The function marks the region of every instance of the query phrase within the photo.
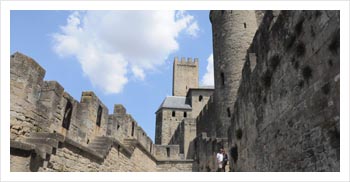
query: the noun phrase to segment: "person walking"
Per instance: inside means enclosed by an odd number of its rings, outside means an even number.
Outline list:
[[[226,170],[226,166],[228,162],[228,156],[224,149],[223,150],[223,154],[222,152],[223,158],[223,163],[222,161],[223,165],[222,168],[224,173]]]
[[[223,154],[223,150],[224,152],[223,148],[220,148],[220,150],[217,154],[216,156],[218,167],[217,173],[218,172],[222,172],[223,171],[222,167],[223,169],[223,156],[224,158]]]

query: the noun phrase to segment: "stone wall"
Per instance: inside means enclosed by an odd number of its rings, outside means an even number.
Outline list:
[[[184,158],[189,159],[193,159],[193,153],[194,153],[193,149],[193,145],[191,142],[196,136],[196,123],[195,119],[191,118],[186,118],[181,122],[175,132],[170,141],[170,144],[175,145],[179,145],[180,149],[180,153],[184,155]]]
[[[184,155],[186,159],[193,159],[194,151],[194,147],[192,142],[196,136],[196,120],[192,118],[193,119],[185,119],[184,122]]]
[[[63,147],[58,149],[56,155],[51,155],[48,166],[40,170],[45,171],[51,171],[60,172],[67,171],[72,172],[76,171],[95,172],[93,171],[106,172],[139,172],[156,171],[156,161],[148,157],[140,148],[136,147],[131,155],[117,146],[113,146],[110,150],[108,155],[102,160],[92,155],[87,155],[84,151],[80,150],[75,146],[67,144],[67,145]]]
[[[106,136],[108,117],[108,109],[99,99],[93,92],[89,91],[86,91],[82,93],[80,104],[79,115],[80,116],[78,116],[81,123],[85,126],[84,130],[86,133],[86,140],[91,141],[94,137],[99,136]]]
[[[214,90],[213,88],[195,88],[189,90],[186,97],[191,100],[190,101],[192,109],[192,118],[196,118],[203,109],[212,95]]]
[[[192,172],[192,160],[184,160],[182,161],[159,161],[157,164],[157,171],[160,172]]]
[[[12,140],[11,145],[10,154],[11,152],[10,161],[10,171],[18,171],[27,172],[31,171],[32,168],[33,170],[33,165],[31,165],[31,161],[32,163],[34,156],[35,158],[35,146],[28,144],[24,144],[20,142]]]
[[[193,171],[206,172],[213,172],[217,171],[218,167],[218,165],[216,161],[216,155],[219,151],[222,146],[227,152],[227,139],[223,138],[212,138],[207,136],[206,133],[202,133],[195,138],[193,142],[194,150],[194,155],[193,153],[194,158]]]
[[[148,149],[150,153],[152,153],[153,143],[151,139],[147,135],[145,132],[138,124],[130,114],[127,114],[126,109],[120,104],[118,104],[114,106],[114,113],[110,115],[109,116],[107,134],[109,136],[111,136],[123,142],[125,138],[126,139],[132,139],[130,138],[136,139],[146,148]]]
[[[93,92],[87,91],[82,93],[81,101],[79,102],[69,95],[60,84],[54,81],[43,81],[45,70],[31,58],[16,52],[11,58],[11,153],[11,171],[158,171],[181,171],[181,166],[185,166],[182,170],[187,171],[192,168],[192,160],[183,160],[179,152],[179,145],[165,146],[156,146],[141,127],[137,123],[122,105],[115,105],[113,114],[109,115],[106,107]],[[167,148],[169,148],[169,158],[167,154]],[[159,161],[161,166],[157,167]],[[165,167],[169,164],[169,169]]]
[[[259,29],[248,51],[247,58],[242,73],[242,80],[234,107],[233,116],[230,129],[228,133],[231,156],[231,167],[236,171],[340,171],[340,131],[339,127],[340,101],[340,77],[339,73],[340,61],[339,55],[340,35],[339,11],[282,11],[276,19],[271,12],[267,12]],[[255,54],[256,59],[250,60],[251,54]]]
[[[157,159],[162,160],[176,160],[183,159],[182,155],[181,157],[180,154],[180,146],[178,145],[155,145],[154,148],[154,152],[156,157],[157,155]]]
[[[163,108],[159,110],[158,110],[156,114],[156,144],[168,145],[171,141],[171,139],[182,120],[186,118],[192,118],[192,114],[191,110],[181,109],[173,109]],[[186,111],[186,117],[183,116]],[[175,116],[173,116],[173,112],[175,112]]]
[[[215,137],[216,130],[215,127],[215,121],[217,120],[216,115],[216,109],[213,97],[210,97],[210,98],[205,106],[196,119],[196,127],[197,125],[196,134],[197,132],[196,136],[198,136],[203,133],[207,133],[204,135],[211,137]]]
[[[48,131],[48,125],[47,120],[48,120],[46,107],[39,103],[38,101],[40,97],[40,91],[43,84],[43,79],[45,75],[45,70],[38,65],[33,59],[21,54],[16,53],[11,56],[10,66],[11,64],[10,75],[10,80],[11,78],[10,87],[11,95],[10,100],[11,104],[10,109],[11,118],[10,116],[10,136],[11,140],[21,140],[25,137],[30,135],[31,132],[37,131],[44,130]]]

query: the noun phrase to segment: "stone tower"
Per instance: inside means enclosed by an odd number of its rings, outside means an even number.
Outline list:
[[[216,105],[215,105],[217,117],[216,126],[216,137],[227,137],[227,129],[229,125],[238,88],[240,83],[242,68],[245,61],[246,52],[250,45],[257,29],[257,23],[255,11],[210,11],[210,20],[212,24],[214,57],[214,81],[215,85],[214,98]]]
[[[174,59],[173,70],[173,96],[186,96],[187,92],[189,88],[198,88],[198,60],[196,57],[193,62],[192,59],[190,58],[189,57],[187,62],[185,58],[181,58],[180,62],[177,57]]]

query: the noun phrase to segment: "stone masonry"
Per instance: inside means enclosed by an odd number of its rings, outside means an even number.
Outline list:
[[[173,64],[173,96],[186,96],[187,92],[190,88],[197,88],[198,86],[198,60],[196,57],[193,61],[190,57],[186,62],[186,59],[182,57],[180,62],[177,57],[176,57]]]
[[[115,105],[114,113],[109,115],[108,110],[93,92],[89,91],[82,92],[80,103],[70,96],[59,83],[52,81],[44,81],[45,70],[31,58],[17,52],[11,56],[11,129],[11,171],[131,171],[192,171],[192,159],[183,159],[180,154],[179,144],[162,151],[163,146],[155,145],[152,141],[122,105]],[[167,155],[168,151],[172,155]]]
[[[92,91],[83,92],[80,101],[74,100],[57,81],[44,81],[45,70],[31,58],[17,52],[11,56],[11,99],[10,118],[11,148],[10,152],[11,171],[122,171],[126,172],[137,171],[217,171],[216,153],[222,146],[229,155],[229,164],[226,171],[326,171],[331,172],[340,170],[340,21],[339,11],[210,11],[213,34],[214,72],[215,87],[201,87],[198,83],[198,59],[184,58],[174,60],[173,80],[173,96],[166,97],[156,112],[155,144],[121,104],[116,104],[112,114]]]
[[[257,28],[256,16],[255,11],[210,11],[210,20],[212,24],[213,36],[213,45],[214,67],[214,73],[215,89],[214,93],[215,107],[217,115],[217,120],[216,120],[214,137],[227,137],[227,133],[226,130],[231,119],[231,114],[233,110],[233,104],[236,99],[237,92],[240,82],[242,68],[244,64],[246,51],[252,41]]]
[[[339,11],[282,11],[276,20],[271,12],[266,13],[262,23],[254,38],[253,42],[248,50],[247,59],[242,72],[242,80],[234,107],[229,139],[229,146],[234,147],[238,154],[231,167],[237,171],[340,171],[340,165],[340,89],[340,77],[339,72],[340,65],[339,50],[340,42]],[[256,59],[250,60],[250,54],[255,54]]]

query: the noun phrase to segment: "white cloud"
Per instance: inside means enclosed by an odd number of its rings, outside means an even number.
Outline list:
[[[184,11],[88,11],[84,12],[73,12],[67,19],[67,24],[61,27],[61,32],[53,34],[54,44],[54,51],[61,56],[72,56],[76,57],[82,67],[83,72],[89,78],[93,85],[98,87],[107,93],[120,93],[128,82],[130,74],[139,80],[144,80],[149,70],[156,69],[159,65],[163,64],[169,55],[179,49],[179,45],[177,41],[180,32],[183,32],[189,36],[196,37],[199,28],[195,18]]]
[[[197,23],[198,22],[195,22],[191,24],[186,30],[186,32],[190,35],[194,37],[197,37],[198,35],[199,27]]]
[[[213,58],[213,54],[211,54],[208,58],[207,60],[208,62],[206,69],[206,72],[203,77],[201,81],[202,85],[209,86],[214,86],[214,75]]]

